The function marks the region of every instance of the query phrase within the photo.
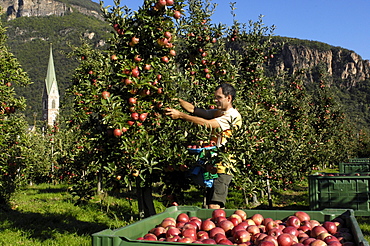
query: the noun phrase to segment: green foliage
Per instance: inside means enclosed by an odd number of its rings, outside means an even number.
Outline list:
[[[27,127],[25,120],[17,111],[23,110],[25,107],[25,99],[21,97],[17,97],[14,89],[14,85],[23,86],[29,85],[30,81],[27,75],[22,69],[16,58],[15,58],[6,45],[7,36],[3,27],[2,23],[0,23],[0,50],[1,54],[0,59],[0,125],[1,132],[0,141],[0,204],[8,203],[7,202],[10,196],[15,190],[19,184],[19,180],[21,179],[21,174],[20,170],[24,168],[24,164],[22,160],[22,155],[23,153],[20,144],[24,140]]]

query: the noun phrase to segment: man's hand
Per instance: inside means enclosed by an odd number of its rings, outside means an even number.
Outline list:
[[[165,114],[175,120],[176,119],[180,119],[181,117],[181,112],[175,109],[170,108],[166,108],[165,112],[166,110],[166,113]]]

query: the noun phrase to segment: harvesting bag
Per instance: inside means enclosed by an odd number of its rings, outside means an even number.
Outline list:
[[[196,184],[202,186],[209,187],[209,188],[213,186],[213,180],[218,177],[218,174],[213,174],[207,171],[206,170],[206,165],[212,164],[212,157],[218,154],[215,151],[216,146],[211,146],[213,147],[198,148],[194,149],[188,149],[189,153],[198,155],[197,160],[195,164],[190,170],[189,176],[192,181]]]

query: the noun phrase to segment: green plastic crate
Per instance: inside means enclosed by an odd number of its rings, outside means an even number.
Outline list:
[[[186,213],[190,216],[196,216],[202,219],[210,218],[212,214],[213,209],[202,209],[197,207],[185,206],[175,206],[168,208],[163,212],[124,227],[113,230],[107,229],[92,235],[92,246],[149,246],[170,245],[190,245],[174,242],[145,241],[135,240],[139,237],[142,236],[157,225],[161,223],[162,220],[168,217],[176,218],[181,213]],[[311,219],[317,220],[320,222],[331,220],[337,217],[341,217],[346,223],[354,237],[357,246],[369,246],[369,243],[365,240],[354,215],[354,211],[350,209],[325,209],[320,211],[305,211],[310,215]],[[295,213],[296,211],[291,210],[245,210],[249,217],[258,213],[270,218],[282,220]],[[226,209],[226,215],[229,216],[236,210],[234,209]]]
[[[349,162],[365,163],[370,163],[370,158],[353,158],[349,159]]]
[[[336,174],[324,173],[317,173],[309,176],[309,201],[311,210],[318,210],[326,208],[336,208],[353,209],[356,216],[370,216],[370,203],[369,199],[370,183],[370,173],[366,172],[358,176],[352,174],[334,173]]]
[[[362,162],[350,162],[346,163],[339,163],[339,173],[348,173],[365,172],[370,172],[370,163]]]

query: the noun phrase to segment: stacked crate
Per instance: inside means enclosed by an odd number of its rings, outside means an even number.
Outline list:
[[[339,164],[339,173],[316,173],[309,176],[309,201],[311,210],[318,210],[326,208],[346,208],[354,210],[356,216],[370,216],[370,194],[369,196],[370,188],[370,158],[353,158],[347,162]]]

